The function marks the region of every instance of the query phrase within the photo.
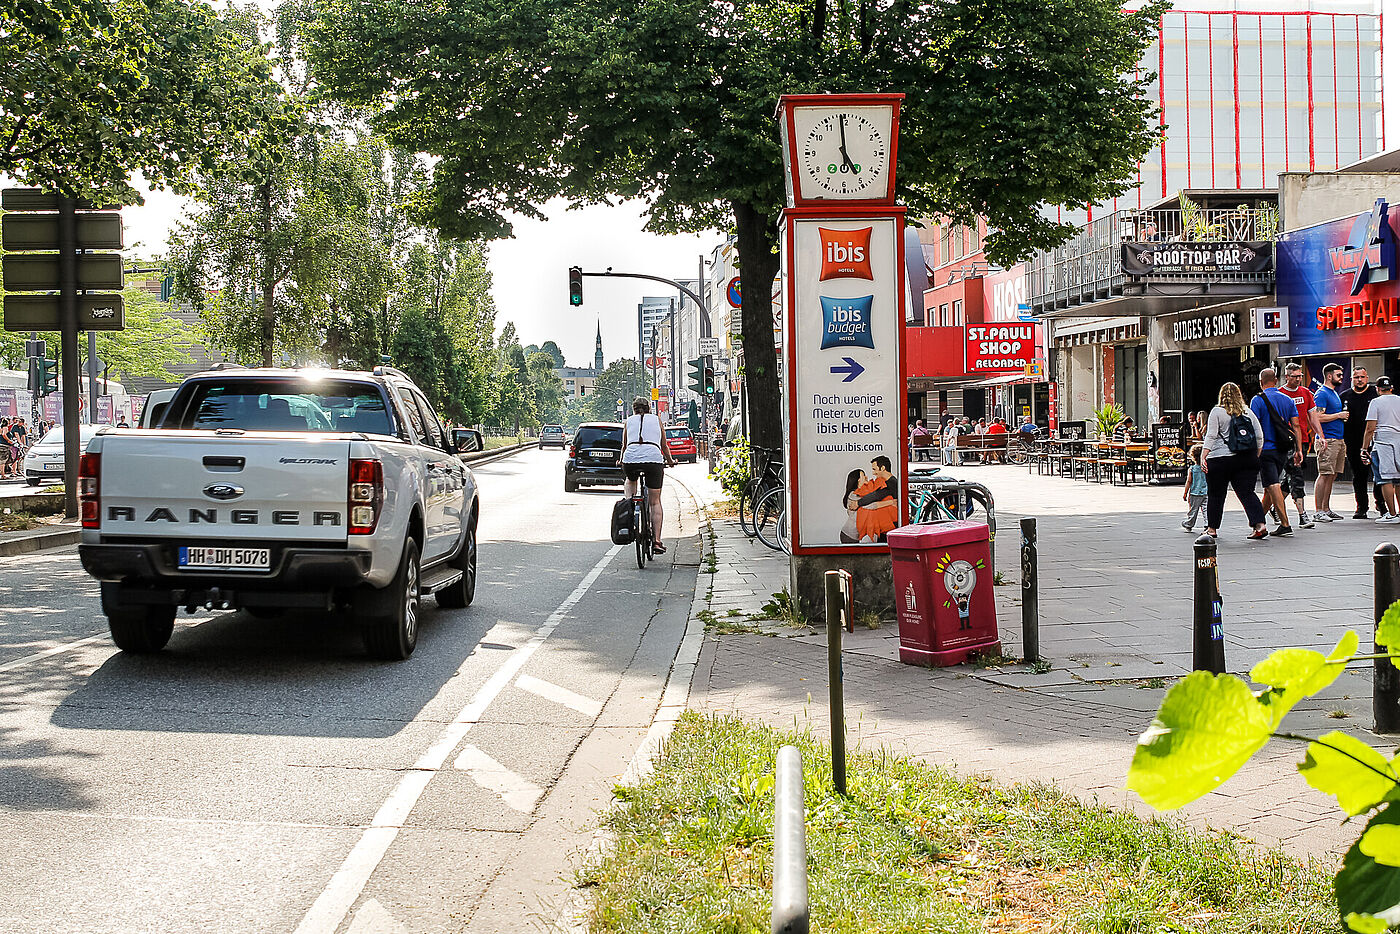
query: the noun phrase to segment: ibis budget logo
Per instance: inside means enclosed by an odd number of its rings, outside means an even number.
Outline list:
[[[871,310],[873,296],[850,298],[830,298],[823,295],[820,299],[823,318],[821,349],[853,347],[874,348],[871,330]]]
[[[841,278],[873,279],[870,258],[871,227],[851,230],[834,230],[818,227],[822,248],[822,263],[820,281]]]

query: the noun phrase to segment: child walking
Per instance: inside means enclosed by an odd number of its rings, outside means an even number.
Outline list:
[[[1189,450],[1189,463],[1182,499],[1188,503],[1188,513],[1182,524],[1183,529],[1188,533],[1192,532],[1197,519],[1204,507],[1207,499],[1207,483],[1206,474],[1201,464],[1201,456],[1203,452],[1203,445],[1194,443]]]

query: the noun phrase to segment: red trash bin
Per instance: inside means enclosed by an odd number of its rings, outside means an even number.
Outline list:
[[[900,659],[903,663],[942,667],[963,663],[972,653],[999,654],[1000,648],[989,548],[989,530],[985,522],[953,521],[933,524],[904,526],[888,532],[900,636]]]

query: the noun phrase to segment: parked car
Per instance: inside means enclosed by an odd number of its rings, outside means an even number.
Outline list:
[[[566,492],[576,492],[580,486],[606,485],[621,486],[625,482],[621,463],[623,424],[614,422],[581,423],[568,449],[564,472],[564,487]]]
[[[158,428],[161,424],[168,404],[178,391],[174,387],[152,391],[147,397],[136,427],[141,428]]]
[[[385,366],[369,372],[221,367],[186,379],[170,402],[160,430],[120,429],[98,433],[80,460],[78,493],[82,528],[78,554],[85,570],[100,581],[101,606],[118,649],[140,653],[159,651],[170,637],[178,608],[244,609],[255,615],[314,610],[337,611],[336,620],[362,629],[371,656],[403,660],[417,645],[420,599],[432,594],[441,607],[460,608],[472,603],[476,584],[478,500],[475,479],[420,390],[401,371]]]
[[[29,449],[24,459],[25,481],[31,486],[39,486],[46,480],[63,483],[65,466],[64,449],[64,431],[62,425],[56,425]],[[107,426],[83,424],[79,426],[79,443],[80,453],[85,450],[98,431]]]
[[[556,446],[563,450],[567,445],[567,438],[565,430],[562,425],[544,425],[541,430],[537,448],[542,449],[547,446]]]
[[[697,458],[697,448],[693,437],[688,427],[680,426],[665,428],[665,439],[670,455],[679,462],[695,463]]]

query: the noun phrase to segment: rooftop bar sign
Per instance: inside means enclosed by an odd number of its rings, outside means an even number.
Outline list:
[[[1221,272],[1246,273],[1263,273],[1273,268],[1273,242],[1260,242],[1175,243],[1129,242],[1121,244],[1121,260],[1124,273],[1136,276]]]

